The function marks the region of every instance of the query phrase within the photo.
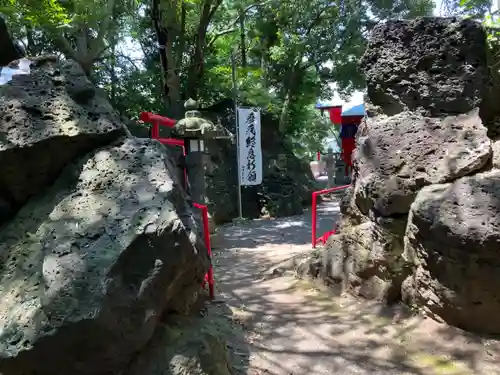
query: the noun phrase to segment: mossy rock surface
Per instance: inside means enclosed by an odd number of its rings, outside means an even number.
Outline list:
[[[244,342],[242,330],[229,318],[228,313],[223,312],[225,308],[220,306],[216,307],[210,306],[201,316],[169,316],[168,321],[158,326],[152,339],[131,364],[129,368],[123,375],[228,375],[239,374],[236,368],[241,367],[242,355],[245,351],[237,346],[236,341]],[[248,356],[244,355],[243,361],[246,361]]]

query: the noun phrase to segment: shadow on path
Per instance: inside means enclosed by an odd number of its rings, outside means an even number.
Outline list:
[[[262,219],[221,228],[224,243],[223,250],[215,253],[214,259],[218,293],[222,296],[249,333],[250,361],[245,373],[250,375],[265,374],[283,375],[370,374],[461,374],[490,375],[499,374],[500,345],[496,341],[479,338],[456,329],[419,316],[413,316],[402,306],[389,307],[348,296],[336,297],[324,289],[288,276],[282,276],[270,279],[266,273],[271,267],[294,255],[311,251],[310,210],[301,216],[271,220]],[[322,213],[318,233],[330,229],[339,213],[338,204],[333,201],[321,206]]]
[[[267,218],[245,221],[235,224],[230,224],[222,228],[224,239],[224,246],[226,250],[235,249],[253,249],[265,247],[270,245],[307,246],[311,246],[311,229],[312,231],[311,209],[307,209],[304,214],[283,218],[272,219]],[[318,205],[317,216],[317,226],[318,234],[331,230],[340,217],[340,210],[338,202],[332,201]]]

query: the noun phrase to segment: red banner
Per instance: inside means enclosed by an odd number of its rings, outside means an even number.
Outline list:
[[[355,139],[353,138],[343,138],[341,139],[342,145],[342,154],[344,162],[349,166],[352,166],[352,154],[355,148]]]
[[[336,125],[340,125],[342,121],[342,115],[341,117],[342,111],[342,106],[336,106],[334,107],[328,108],[328,110],[332,124]]]

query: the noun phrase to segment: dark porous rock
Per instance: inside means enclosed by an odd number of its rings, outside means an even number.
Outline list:
[[[197,293],[209,265],[207,251],[197,233],[192,213],[185,199],[185,194],[172,172],[173,167],[159,142],[124,137],[91,153],[65,168],[53,185],[23,206],[16,216],[0,229],[0,373],[11,375],[50,375],[59,374],[92,375],[117,374],[151,338],[161,316],[164,312],[188,310],[185,305],[192,303],[192,296]],[[59,125],[69,134],[92,132],[84,115],[82,127]],[[105,116],[95,122],[93,132],[102,133],[115,127]],[[74,107],[61,106],[61,112],[69,113]],[[57,131],[46,127],[47,136]],[[31,139],[28,134],[20,139]]]
[[[402,299],[416,308],[420,307],[453,325],[478,332],[500,334],[500,324],[497,317],[500,308],[500,167],[500,143],[490,139],[498,128],[499,108],[492,90],[491,72],[486,63],[487,47],[485,31],[480,24],[472,20],[433,17],[405,21],[391,20],[375,26],[362,63],[367,82],[367,115],[356,133],[356,149],[353,159],[353,185],[341,203],[342,219],[338,234],[330,238],[321,254],[313,257],[304,266],[310,275],[318,275],[360,295],[389,302]]]
[[[367,118],[360,127],[357,141],[356,162],[357,172],[355,188],[355,196],[356,204],[365,215],[371,210],[382,216],[407,214],[416,194],[423,187],[431,184],[448,182],[482,169],[492,156],[491,143],[486,134],[487,131],[478,115],[478,109],[467,114],[438,118],[425,117],[415,113],[403,112],[390,117],[382,116]]]
[[[498,169],[500,169],[500,140],[496,140],[498,141],[492,142],[492,167]]]
[[[413,258],[415,269],[413,275],[404,285],[404,293],[407,300],[425,308],[451,324],[464,329],[493,334],[500,334],[500,321],[498,317],[500,306],[500,171],[495,170],[460,179],[450,184],[434,185],[421,190],[412,206],[406,235],[407,241],[406,253],[408,258]]]
[[[406,229],[407,223],[407,215],[397,215],[389,217],[370,215],[370,219],[380,227],[387,231],[401,240],[404,237]]]
[[[227,341],[222,329],[211,321],[189,318],[172,316],[168,325],[159,325],[152,339],[144,349],[131,363],[128,370],[122,375],[234,375],[233,367]]]
[[[214,166],[210,174],[206,178],[207,182],[206,187],[206,193],[209,204],[209,209],[214,219],[215,223],[227,223],[238,216],[237,175],[236,161],[234,146],[223,140],[210,140],[207,148],[210,155],[212,165]],[[250,218],[258,217],[259,213],[258,203],[256,200],[246,199],[242,202],[244,209],[245,215]],[[246,193],[246,188],[243,188],[242,194]],[[245,198],[249,198],[246,194]]]
[[[303,191],[297,185],[301,183],[293,179],[293,177],[289,175],[287,169],[283,168],[283,169],[272,166],[267,172],[260,192],[265,203],[265,212],[272,217],[283,217],[297,215],[303,213]]]
[[[347,227],[347,228],[358,225],[366,221],[367,217],[360,211],[356,204],[354,190],[353,186],[351,186],[344,190],[344,194],[341,196],[340,205],[341,219],[338,226],[340,231],[342,231],[342,228]]]
[[[393,115],[407,110],[418,111],[429,117],[464,113],[480,106],[482,94],[486,87],[488,73],[486,59],[487,51],[486,34],[479,22],[469,19],[425,17],[412,20],[391,20],[379,24],[372,30],[369,43],[361,64],[366,77],[368,98],[373,111],[389,115]]]
[[[343,230],[340,234],[330,237],[324,249],[309,261],[308,272],[311,276],[323,278],[327,283],[340,285],[343,291],[347,290],[366,298],[383,300],[389,303],[397,301],[400,296],[401,284],[408,275],[408,268],[407,263],[403,257],[403,244],[398,238],[385,231],[372,222],[366,222],[359,225]]]
[[[14,75],[12,80],[0,87],[0,201],[7,202],[1,207],[10,207],[9,212],[0,214],[0,224],[7,218],[12,216],[27,200],[55,180],[64,166],[94,148],[102,146],[127,133],[118,116],[108,102],[106,98],[99,94],[76,62],[70,60],[59,63],[53,56],[36,59],[31,65],[31,75]]]

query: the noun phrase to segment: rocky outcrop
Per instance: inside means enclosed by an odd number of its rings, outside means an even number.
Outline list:
[[[315,278],[321,277],[329,286],[340,286],[341,290],[349,290],[368,299],[383,299],[389,302],[397,301],[400,296],[401,283],[409,273],[401,250],[402,246],[401,239],[391,233],[375,223],[370,221],[366,221],[358,225],[344,227],[339,234],[329,238],[326,248],[319,252],[315,253],[301,264],[297,270],[299,276],[311,275]]]
[[[39,58],[33,63],[30,75],[18,75],[7,84],[0,87],[0,224],[11,217],[30,197],[38,193],[53,182],[63,168],[77,157],[118,137],[126,134],[126,129],[113,109],[105,98],[101,96],[81,70],[78,64],[72,60],[58,65],[54,57]]]
[[[406,111],[417,111],[426,116],[437,117],[466,113],[480,106],[487,79],[485,32],[478,23],[471,20],[428,17],[410,21],[392,20],[375,27],[371,33],[369,44],[361,62],[361,67],[364,72],[366,79],[371,115],[376,111],[390,116]]]
[[[29,75],[17,75],[0,88],[0,206],[2,210],[0,239],[0,373],[11,375],[47,375],[52,374],[98,375],[121,373],[150,340],[162,316],[188,312],[198,293],[209,264],[207,251],[198,232],[192,213],[168,152],[156,141],[132,138],[105,98],[99,95],[74,61],[57,62],[53,57],[34,61]]]
[[[345,284],[357,291],[362,289],[364,295],[391,301],[398,299],[402,281],[410,274],[411,262],[404,257],[404,237],[411,205],[419,191],[425,186],[449,182],[485,168],[491,157],[491,143],[479,114],[480,96],[485,76],[485,34],[480,25],[472,21],[435,18],[423,18],[411,21],[390,21],[376,27],[361,64],[367,77],[368,97],[368,115],[358,129],[353,196],[349,203],[351,212],[360,211],[366,232],[362,237],[349,216],[342,218],[342,243],[357,243],[357,246],[342,246],[345,258],[357,260],[354,273],[358,278],[357,282]],[[336,240],[331,240],[330,251],[337,251]],[[391,243],[380,251],[379,243]],[[369,238],[360,244],[359,238]],[[371,256],[359,256],[365,252]]]
[[[324,250],[307,264],[309,272],[323,277],[363,296],[391,302],[402,298],[410,304],[419,306],[449,322],[462,328],[491,333],[500,333],[500,325],[494,322],[494,311],[500,310],[500,267],[500,254],[495,251],[500,217],[499,194],[498,145],[490,140],[484,108],[484,95],[489,92],[488,81],[486,34],[478,22],[450,18],[421,18],[409,21],[389,21],[375,27],[361,65],[366,75],[368,92],[367,115],[357,133],[353,185],[341,203],[342,217],[339,234],[330,238]]]
[[[227,327],[220,327],[210,321],[197,321],[192,318],[176,317],[175,321],[167,325],[159,325],[152,339],[145,349],[132,361],[124,375],[234,375],[231,357],[229,351],[230,346],[222,330]]]
[[[403,214],[407,214],[417,192],[423,187],[430,184],[448,182],[478,170],[485,166],[491,156],[491,144],[476,109],[467,114],[437,118],[425,117],[417,113],[403,112],[390,117],[382,115],[365,119],[359,130],[356,159],[357,174],[355,188],[355,201],[360,210],[366,215],[372,212],[376,215],[386,217]]]
[[[0,293],[3,325],[0,371],[11,374],[38,374],[61,373],[70,366],[77,374],[99,374],[105,368],[117,368],[146,343],[163,311],[182,308],[182,299],[200,285],[209,260],[201,242],[194,247],[195,233],[190,231],[194,225],[180,188],[172,179],[159,143],[126,139],[91,154],[65,170],[51,188],[40,197],[31,200],[0,232],[0,250],[2,265]],[[85,347],[85,353],[74,351],[74,347]]]
[[[406,256],[414,265],[413,275],[406,280],[403,286],[403,295],[410,302],[423,307],[450,323],[462,328],[489,333],[500,333],[500,322],[497,318],[500,307],[500,255],[497,247],[500,242],[500,170],[494,170],[459,179],[452,183],[434,185],[421,189],[412,205],[406,235]]]

